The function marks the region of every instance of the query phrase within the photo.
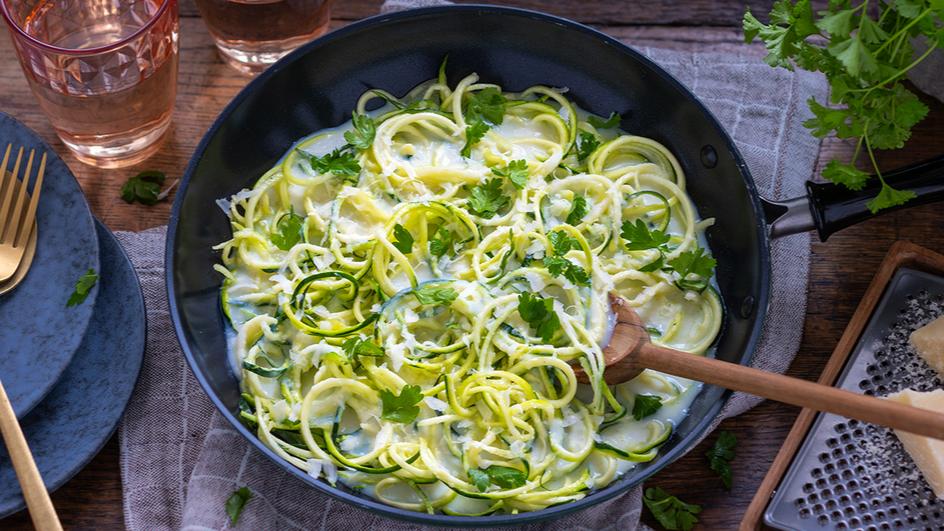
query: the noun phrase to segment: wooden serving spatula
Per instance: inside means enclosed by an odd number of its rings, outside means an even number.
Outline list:
[[[944,414],[928,410],[906,406],[898,403],[732,363],[679,351],[652,343],[648,333],[640,318],[624,299],[610,294],[611,308],[617,318],[611,338],[603,352],[606,365],[604,377],[607,383],[614,384],[629,381],[647,368],[786,403],[940,439],[944,439]],[[577,378],[586,383],[586,373],[576,368]]]

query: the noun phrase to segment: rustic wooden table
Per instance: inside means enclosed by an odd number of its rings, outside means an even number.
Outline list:
[[[119,188],[126,178],[144,169],[159,169],[174,177],[181,175],[197,142],[221,109],[248,81],[221,63],[191,0],[182,0],[179,86],[173,125],[160,152],[138,167],[119,170],[98,170],[79,163],[61,144],[30,93],[7,36],[0,37],[0,108],[35,130],[62,155],[79,180],[95,214],[113,230],[140,230],[166,223],[170,209],[169,201],[150,208],[119,201]],[[818,376],[884,254],[895,239],[907,239],[944,253],[944,207],[930,205],[884,216],[838,233],[826,244],[814,243],[807,313],[802,347],[788,374],[814,381]],[[714,437],[658,474],[647,484],[662,487],[690,502],[702,504],[701,525],[707,529],[731,529],[735,528],[798,413],[797,408],[767,401],[751,411],[721,425],[738,436],[737,459],[733,462],[734,488],[729,492],[722,489],[716,476],[705,465],[704,454]],[[739,27],[744,0],[655,0],[636,6],[603,0],[560,2],[552,0],[515,0],[512,4],[568,17],[597,27],[630,43],[636,38],[669,42],[696,29],[705,39],[736,42],[740,37]],[[80,473],[52,496],[66,529],[118,529],[124,526],[117,438],[113,437],[99,455]],[[890,169],[944,152],[944,105],[926,99],[933,112],[919,125],[906,149],[880,155],[881,166]],[[377,13],[379,0],[341,0],[336,3],[333,23],[337,26]],[[0,529],[30,529],[29,518],[25,511],[0,521]],[[849,147],[835,140],[824,142],[819,166],[832,154],[847,154]],[[751,1],[757,12],[765,12],[770,2]],[[656,524],[646,513],[643,521]]]

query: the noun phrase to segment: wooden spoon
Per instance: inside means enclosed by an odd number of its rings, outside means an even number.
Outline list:
[[[647,368],[798,406],[831,413],[916,434],[944,439],[944,414],[905,405],[795,378],[679,351],[652,343],[643,323],[625,300],[610,294],[611,305],[616,321],[611,339],[603,351],[606,367],[604,378],[607,383],[614,384],[629,381]],[[588,382],[586,375],[582,370],[576,369],[578,380]]]

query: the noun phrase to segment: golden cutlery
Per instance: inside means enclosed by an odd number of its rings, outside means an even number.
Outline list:
[[[15,275],[26,253],[27,244],[33,228],[45,170],[46,154],[43,153],[33,187],[33,193],[27,205],[27,190],[34,160],[35,150],[30,150],[22,183],[18,186],[17,180],[24,152],[22,146],[18,151],[12,173],[6,173],[13,144],[8,144],[0,170],[2,201],[0,205],[0,282],[6,281]]]
[[[35,254],[38,236],[37,222],[35,220],[33,226],[29,239],[26,244],[24,255],[14,275],[5,281],[0,282],[0,296],[16,288],[26,276]],[[20,181],[16,181],[18,187],[23,185]]]
[[[7,172],[12,146],[8,144],[0,169],[0,267],[0,289],[7,291],[25,276],[35,249],[35,216],[45,171],[46,153],[43,154],[34,183],[32,195],[27,202],[27,190],[35,153],[35,149],[30,151],[22,183],[17,180],[24,151],[22,146],[18,151],[12,174]],[[53,531],[62,529],[46,488],[39,473],[13,409],[0,381],[0,429],[35,527],[41,531]]]

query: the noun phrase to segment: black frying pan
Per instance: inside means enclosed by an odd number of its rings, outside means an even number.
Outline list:
[[[225,323],[219,308],[220,275],[211,268],[220,258],[210,247],[231,237],[230,225],[214,201],[250,185],[276,162],[294,141],[314,131],[347,121],[359,95],[369,88],[382,88],[399,95],[434,75],[440,62],[448,52],[451,80],[473,71],[511,91],[537,84],[569,87],[569,96],[585,109],[604,115],[615,109],[623,116],[622,129],[659,140],[675,153],[687,175],[688,190],[702,216],[717,220],[706,236],[717,262],[717,282],[726,307],[726,323],[715,345],[717,358],[746,364],[754,354],[768,303],[770,274],[769,237],[817,228],[822,237],[868,216],[864,204],[875,190],[853,194],[833,185],[809,184],[809,197],[781,203],[768,202],[758,196],[748,170],[730,138],[703,105],[674,78],[640,54],[602,33],[563,19],[524,10],[467,5],[431,8],[374,17],[340,29],[297,50],[250,83],[224,110],[198,146],[178,191],[168,233],[166,267],[171,316],[188,362],[208,395],[230,423],[263,453],[307,484],[339,499],[384,515],[439,525],[483,525],[516,524],[551,518],[602,502],[633,487],[681,455],[701,437],[730,392],[706,385],[692,404],[689,413],[655,460],[641,465],[621,479],[579,501],[531,513],[477,517],[453,517],[404,511],[342,488],[334,488],[283,462],[235,418],[240,389],[226,359]],[[944,158],[903,171],[898,176],[923,195],[914,203],[944,198]]]

